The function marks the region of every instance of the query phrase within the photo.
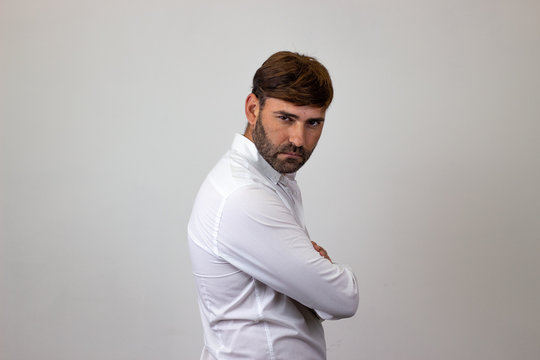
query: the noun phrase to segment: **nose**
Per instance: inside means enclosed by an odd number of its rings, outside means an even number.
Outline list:
[[[293,144],[298,147],[304,146],[305,140],[305,129],[302,123],[298,121],[294,124],[295,125],[290,127],[289,137],[289,141]]]

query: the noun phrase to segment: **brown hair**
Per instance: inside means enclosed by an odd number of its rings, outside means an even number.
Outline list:
[[[253,85],[252,92],[259,100],[261,108],[263,107],[267,97],[275,98],[290,102],[296,105],[312,105],[323,108],[325,111],[332,101],[333,95],[333,89],[330,76],[326,68],[320,63],[315,58],[287,51],[280,51],[270,56],[255,73],[253,80]]]

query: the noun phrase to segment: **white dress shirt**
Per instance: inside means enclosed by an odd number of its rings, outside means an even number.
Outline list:
[[[326,348],[321,319],[336,319],[353,316],[358,305],[358,291],[355,276],[347,267],[326,260],[314,249],[304,223],[301,195],[293,174],[283,175],[274,170],[259,154],[253,142],[237,133],[230,149],[207,176],[196,198],[188,227],[188,238],[193,271],[196,282],[205,343],[201,359],[258,359],[313,360],[326,359]]]

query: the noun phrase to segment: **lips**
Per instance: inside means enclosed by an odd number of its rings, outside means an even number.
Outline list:
[[[290,157],[301,159],[303,159],[303,157],[302,155],[298,153],[288,152],[280,152],[280,154]]]

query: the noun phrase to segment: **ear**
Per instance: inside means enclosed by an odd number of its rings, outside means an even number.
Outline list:
[[[258,115],[259,115],[260,107],[258,98],[252,93],[251,93],[247,96],[245,104],[245,112],[247,120],[250,126],[252,127],[255,125]]]

